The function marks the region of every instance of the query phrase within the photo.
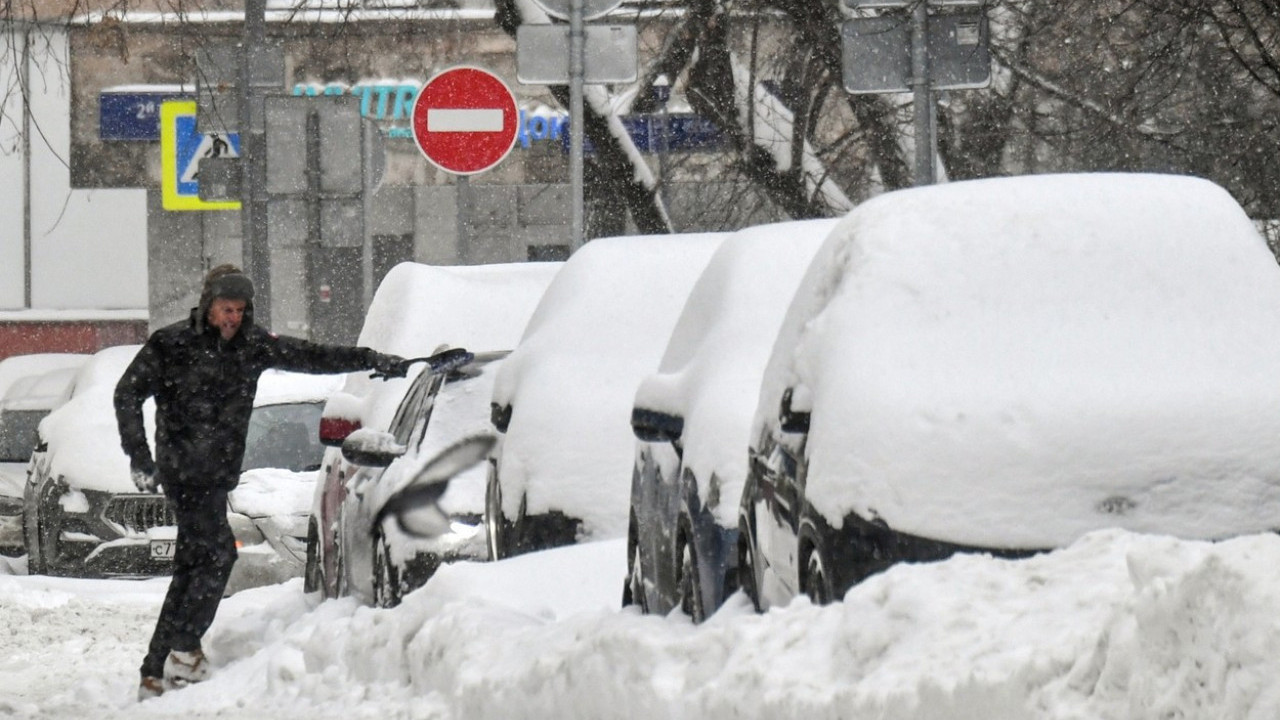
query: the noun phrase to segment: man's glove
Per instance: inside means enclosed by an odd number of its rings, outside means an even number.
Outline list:
[[[150,472],[142,470],[134,469],[131,473],[133,481],[139,492],[150,493],[156,493],[158,488],[158,483],[153,472]]]
[[[396,355],[376,353],[373,360],[373,368],[375,376],[386,378],[398,378],[406,376],[410,365],[404,358]]]

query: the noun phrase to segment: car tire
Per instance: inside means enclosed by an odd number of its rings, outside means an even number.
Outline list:
[[[705,618],[705,611],[701,593],[701,585],[698,575],[695,549],[689,538],[687,530],[682,530],[677,541],[677,560],[676,575],[677,607],[695,623],[701,623]]]
[[[49,483],[42,492],[37,507],[37,514],[35,529],[37,538],[35,570],[31,570],[29,565],[29,573],[53,576],[62,574],[57,564],[58,550],[57,544],[58,528],[57,520],[52,509],[57,503],[56,495],[58,491]]]
[[[506,519],[502,511],[502,496],[501,487],[496,474],[491,465],[486,489],[485,520],[486,541],[491,561],[511,556],[510,544],[512,535],[511,525]]]
[[[306,545],[306,559],[304,573],[304,593],[311,593],[325,590],[325,581],[319,555],[319,548],[318,529],[314,522],[309,522]]]
[[[372,554],[373,576],[372,580],[373,592],[373,603],[375,607],[390,608],[399,605],[402,599],[399,572],[391,560],[388,541],[380,528],[375,528],[373,540],[373,550]]]
[[[628,537],[628,559],[627,574],[623,582],[622,607],[635,605],[639,607],[640,611],[645,614],[649,612],[647,600],[643,587],[643,570],[638,541],[638,529],[634,514],[629,518]]]
[[[332,597],[344,597],[348,595],[349,587],[347,580],[343,549],[340,540],[335,532],[334,545],[334,577],[332,581],[333,593]]]
[[[41,526],[41,513],[38,502],[35,507],[34,517],[31,522],[31,529],[26,534],[26,550],[28,561],[28,575],[44,575],[46,571],[40,540]]]
[[[833,587],[832,567],[821,547],[816,544],[810,547],[803,565],[804,574],[801,580],[801,584],[803,591],[815,605],[826,605],[831,603],[836,599]]]
[[[737,573],[741,588],[751,601],[753,606],[757,612],[762,612],[762,606],[758,581],[759,575],[756,567],[754,539],[745,521],[740,520],[737,546],[738,558],[738,564]]]

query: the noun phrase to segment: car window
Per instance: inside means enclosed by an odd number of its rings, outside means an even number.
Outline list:
[[[255,407],[252,413],[246,441],[246,449],[241,471],[264,468],[281,468],[298,472],[319,469],[325,448],[319,442],[318,429],[323,407],[323,402],[307,402],[270,405]]]
[[[421,436],[421,428],[425,425],[430,412],[429,408],[432,396],[438,391],[440,377],[432,373],[423,372],[416,378],[398,407],[388,430],[395,438],[397,443],[409,447],[416,445]]]

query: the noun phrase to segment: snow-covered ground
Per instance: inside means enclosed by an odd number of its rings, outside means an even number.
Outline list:
[[[592,543],[508,560],[447,567],[395,609],[383,610],[302,593],[300,580],[239,593],[225,601],[205,643],[216,673],[208,682],[136,704],[136,671],[167,581],[90,581],[24,576],[20,560],[0,582],[0,716],[26,718],[656,718],[1046,718],[1059,719],[1204,718],[1213,720],[1280,717],[1280,620],[1280,537],[1267,533],[1213,544],[1103,530],[1051,554],[1015,562],[968,555],[933,565],[899,566],[854,588],[842,603],[818,608],[802,600],[757,616],[740,593],[701,627],[679,616],[655,617],[617,608],[625,565],[622,541]]]

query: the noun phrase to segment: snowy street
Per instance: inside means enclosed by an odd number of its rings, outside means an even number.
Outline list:
[[[1275,718],[1280,712],[1277,671],[1280,539],[1272,535],[1245,537],[1214,545],[1108,531],[1088,536],[1066,550],[1016,563],[966,555],[937,565],[899,566],[854,588],[843,603],[819,609],[802,600],[757,617],[740,594],[704,625],[696,628],[681,616],[649,617],[616,608],[624,565],[622,542],[594,543],[492,563],[449,566],[394,610],[360,607],[351,599],[324,601],[302,594],[300,580],[236,594],[223,603],[205,646],[216,669],[211,681],[136,704],[136,671],[167,580],[97,581],[0,575],[0,630],[6,639],[0,667],[0,715],[23,718],[768,718]]]

